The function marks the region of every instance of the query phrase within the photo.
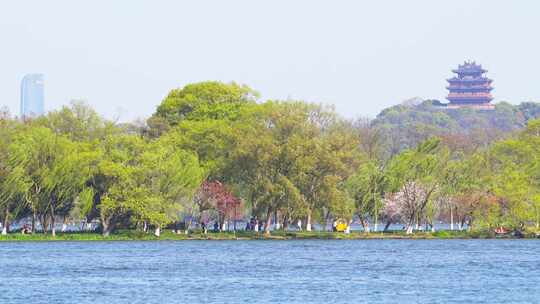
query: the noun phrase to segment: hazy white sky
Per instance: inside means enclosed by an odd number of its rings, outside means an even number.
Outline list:
[[[109,117],[120,116],[123,121],[149,116],[171,88],[180,87],[191,82],[209,80],[234,81],[247,84],[261,92],[263,98],[292,98],[334,104],[339,112],[347,116],[375,116],[381,109],[415,96],[444,100],[446,79],[451,76],[450,70],[466,59],[474,59],[489,70],[488,76],[494,79],[495,101],[507,100],[513,103],[529,100],[540,100],[540,1],[473,1],[469,0],[435,1],[316,1],[312,0],[300,1],[222,1],[98,0],[86,1],[0,0],[0,105],[7,105],[14,114],[19,114],[19,84],[25,73],[45,73],[46,109],[56,109],[74,99],[85,99],[101,113]]]

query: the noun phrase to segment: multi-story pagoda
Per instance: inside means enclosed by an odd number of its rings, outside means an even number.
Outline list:
[[[447,88],[449,92],[447,99],[451,102],[447,104],[447,108],[457,108],[468,107],[480,109],[492,109],[495,107],[490,103],[493,99],[490,91],[494,88],[491,86],[492,80],[482,75],[488,71],[483,69],[482,66],[475,63],[466,61],[463,65],[459,65],[457,69],[452,70],[452,72],[457,74],[455,77],[448,79],[449,85]]]

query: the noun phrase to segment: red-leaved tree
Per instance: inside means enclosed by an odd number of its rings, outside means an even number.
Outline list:
[[[205,181],[202,185],[197,196],[197,203],[199,206],[199,210],[201,213],[201,221],[208,222],[213,217],[217,220],[221,228],[224,229],[224,225],[226,221],[234,221],[242,219],[244,206],[242,200],[238,198],[222,183],[218,181]]]

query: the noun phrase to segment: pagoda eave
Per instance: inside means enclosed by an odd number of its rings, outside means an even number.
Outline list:
[[[482,74],[488,72],[488,70],[482,69],[473,69],[459,68],[457,69],[453,69],[452,72],[458,74]]]
[[[488,91],[489,92],[493,90],[495,88],[491,87],[478,87],[464,88],[452,86],[447,86],[446,89],[453,92],[476,92],[474,91],[480,92],[484,92]]]
[[[483,83],[481,82],[492,83],[493,81],[494,80],[487,78],[480,78],[466,79],[462,79],[455,77],[447,79],[446,80],[447,82],[452,83],[464,83],[462,82],[472,83],[476,82],[477,83]]]
[[[447,100],[448,100],[452,103],[459,103],[468,104],[473,103],[471,104],[478,103],[488,103],[492,101],[493,99],[492,97],[486,98],[462,98],[448,97]]]
[[[485,110],[490,111],[495,109],[495,105],[494,105],[490,103],[484,103],[464,104],[460,104],[448,103],[450,104],[446,104],[441,108],[451,110],[456,109],[460,109],[465,108],[479,110]]]

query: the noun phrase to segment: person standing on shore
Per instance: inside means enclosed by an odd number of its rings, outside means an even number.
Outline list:
[[[259,222],[257,217],[254,218],[254,223],[253,230],[256,232],[260,231],[259,230]]]
[[[201,227],[204,234],[207,234],[207,225],[204,221],[201,223]]]

